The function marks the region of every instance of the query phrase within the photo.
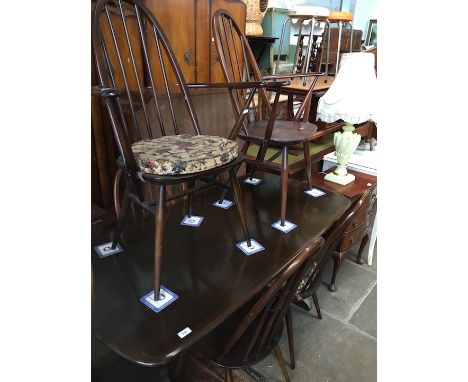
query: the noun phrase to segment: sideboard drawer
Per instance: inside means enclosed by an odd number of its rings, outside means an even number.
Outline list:
[[[372,213],[372,209],[370,209],[366,206],[362,209],[363,210],[358,212],[358,214],[354,216],[351,222],[348,226],[345,231],[347,233],[361,226],[361,225],[369,220]]]
[[[369,225],[369,219],[366,219],[366,221],[355,229],[345,233],[340,243],[338,250],[340,253],[355,245],[360,242],[366,233],[368,229]]]

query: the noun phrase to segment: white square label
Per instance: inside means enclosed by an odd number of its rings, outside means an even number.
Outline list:
[[[287,233],[291,231],[297,227],[297,225],[286,220],[284,226],[281,225],[281,220],[278,221],[272,224],[272,228],[273,227],[283,232]]]
[[[149,292],[144,296],[140,298],[140,301],[157,313],[158,313],[173,302],[178,299],[178,296],[173,292],[161,285],[160,288],[160,293],[159,300],[154,300],[154,291]]]
[[[261,183],[262,181],[262,179],[256,178],[251,177],[253,178],[251,178],[249,177],[245,179],[244,182],[245,183],[253,185],[257,185]]]
[[[188,327],[187,327],[181,331],[177,334],[180,338],[183,338],[192,332],[192,330]]]
[[[185,216],[181,222],[180,224],[183,225],[197,227],[201,224],[204,218],[205,217],[200,216],[196,216],[192,215],[193,216]]]
[[[250,248],[247,244],[247,241],[242,242],[236,244],[237,247],[248,256],[261,251],[265,249],[262,245],[255,241],[256,240],[251,239],[251,244]]]
[[[305,191],[305,193],[313,197],[319,197],[325,195],[325,192],[322,191],[315,188],[313,188],[310,190]]]
[[[216,201],[213,205],[220,208],[227,209],[234,205],[234,202],[226,199],[224,199],[220,204],[219,201]]]
[[[112,250],[112,242],[108,242],[108,243],[103,244],[94,247],[97,254],[99,258],[103,258],[109,256],[122,252],[123,252],[123,248],[117,243],[116,247]]]

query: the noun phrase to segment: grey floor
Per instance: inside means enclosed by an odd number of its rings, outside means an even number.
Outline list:
[[[292,382],[376,382],[377,342],[377,247],[376,245],[372,267],[365,264],[359,265],[355,262],[357,247],[351,250],[336,278],[337,292],[330,293],[325,284],[321,285],[317,293],[323,318],[319,320],[313,307],[310,313],[293,306],[293,325],[296,356],[296,370],[287,369]],[[151,369],[139,367],[121,359],[93,338],[92,363],[93,382],[104,381],[168,381],[167,375],[164,369]],[[254,368],[270,382],[280,382],[284,381],[281,371],[274,356],[270,355]],[[285,332],[280,344],[285,361],[289,364],[289,355],[286,334]],[[333,265],[331,260],[324,271],[324,283],[328,283],[330,279]],[[242,372],[235,372],[235,382],[247,381]],[[207,378],[200,379],[209,382]]]

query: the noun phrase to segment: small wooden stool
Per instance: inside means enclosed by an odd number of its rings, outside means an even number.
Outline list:
[[[329,55],[330,43],[330,27],[332,23],[337,23],[339,29],[338,40],[336,61],[335,70],[335,76],[338,70],[339,64],[339,59],[341,47],[341,43],[342,31],[344,27],[348,25],[350,28],[350,53],[352,52],[353,38],[353,28],[352,24],[353,18],[353,14],[349,12],[332,11],[329,16],[326,23],[326,33],[328,37],[327,52],[326,73],[328,74]],[[321,60],[320,65],[321,69],[322,62]]]

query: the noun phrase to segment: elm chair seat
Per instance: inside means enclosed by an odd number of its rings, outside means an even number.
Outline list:
[[[270,146],[278,145],[282,147],[284,145],[291,146],[299,143],[308,142],[311,136],[315,133],[317,129],[316,125],[308,123],[292,121],[276,120],[270,141]],[[248,135],[241,131],[238,136],[245,140],[257,142],[262,142],[265,138],[265,132],[267,128],[268,121],[256,121],[248,123],[247,127]]]
[[[206,135],[195,135],[183,134],[179,135],[164,136],[159,138],[138,141],[132,145],[132,150],[138,165],[143,172],[156,175],[173,175],[190,174],[209,170],[230,162],[239,156],[239,149],[236,142],[222,137]]]

